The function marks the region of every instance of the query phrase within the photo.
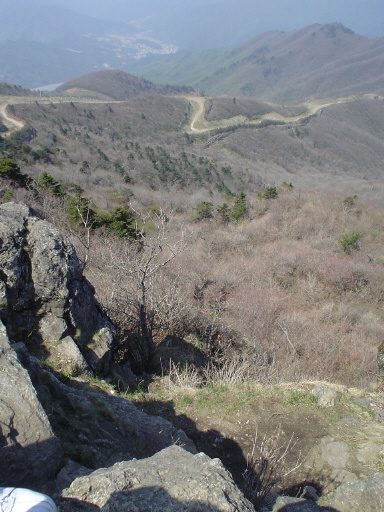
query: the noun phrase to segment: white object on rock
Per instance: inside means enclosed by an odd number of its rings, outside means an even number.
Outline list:
[[[43,494],[23,488],[5,487],[0,487],[0,512],[56,512],[57,509],[55,504],[51,498]]]

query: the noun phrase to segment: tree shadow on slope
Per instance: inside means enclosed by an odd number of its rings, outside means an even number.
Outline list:
[[[295,484],[284,487],[284,475],[280,473],[283,469],[279,467],[271,467],[276,461],[263,456],[259,460],[253,459],[244,454],[244,447],[234,439],[213,428],[205,430],[200,430],[195,422],[184,413],[178,414],[173,400],[163,401],[145,399],[141,402],[135,401],[135,405],[150,414],[159,415],[165,418],[178,428],[182,429],[193,442],[199,452],[203,452],[211,458],[218,458],[231,474],[235,482],[245,495],[256,507],[268,505],[271,509],[276,498],[274,492],[293,497],[301,497],[312,500],[311,496],[305,490],[310,487],[316,490],[317,497],[322,495],[323,485],[309,474],[303,480],[295,480]],[[281,512],[300,511],[299,507],[294,508],[294,504],[288,504]],[[338,512],[328,507],[323,508],[319,507],[318,511]]]
[[[111,386],[102,390],[98,386],[80,379],[71,379],[66,383],[61,382],[51,373],[42,371],[35,365],[29,371],[48,415],[55,435],[59,438],[66,456],[88,468],[95,469],[111,465],[118,461],[149,457],[167,446],[176,443],[188,448],[188,440],[180,434],[179,428],[195,443],[197,450],[205,453],[212,458],[219,458],[233,477],[238,486],[242,488],[251,500],[255,502],[254,487],[251,494],[245,487],[244,474],[258,485],[263,477],[257,466],[249,466],[244,443],[236,439],[236,433],[231,431],[226,435],[217,428],[207,414],[203,424],[183,413],[178,414],[173,400],[153,400],[144,395],[141,402],[135,401],[135,405],[124,397],[111,393]],[[297,496],[302,494],[302,489],[309,483],[321,493],[321,485],[310,478],[306,478],[301,482],[295,481],[295,488],[290,489],[290,494]],[[152,420],[137,413],[138,408],[149,414],[159,416],[169,421],[171,425],[160,424],[152,426]],[[262,485],[269,483],[261,481],[261,493],[264,492]],[[223,397],[219,394],[215,399],[220,401]],[[255,497],[259,500],[260,494],[258,490]],[[141,422],[147,423],[142,428]],[[250,433],[252,425],[248,426]],[[153,418],[153,422],[159,421]]]

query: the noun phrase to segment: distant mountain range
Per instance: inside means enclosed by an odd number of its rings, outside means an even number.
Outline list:
[[[339,23],[324,25],[313,25],[289,33],[277,31],[265,33],[232,50],[190,51],[137,62],[132,68],[135,75],[142,75],[148,80],[165,84],[161,86],[122,72],[96,72],[67,83],[57,91],[80,89],[97,92],[121,100],[140,94],[165,94],[177,92],[167,84],[184,88],[186,83],[202,94],[211,96],[226,95],[240,97],[251,97],[282,104],[291,104],[310,99],[347,96],[354,94],[372,93],[379,95],[384,94],[384,38],[370,39],[356,34]]]
[[[115,58],[116,67],[155,83],[162,84],[156,93],[167,94],[167,86],[180,87],[189,87],[206,95],[226,95],[242,97],[254,97],[279,103],[294,103],[308,99],[343,96],[366,93],[384,94],[384,38],[369,38],[358,35],[338,22],[325,25],[314,24],[291,32],[273,31],[262,34],[239,46],[230,49],[198,50],[181,51],[171,55],[154,56],[140,60]],[[2,81],[18,83],[13,74],[28,74],[30,83],[34,85],[45,76],[50,78],[49,83],[67,82],[68,74],[82,76],[89,65],[88,59],[92,56],[100,63],[111,55],[111,49],[96,50],[89,40],[89,52],[71,51],[36,42],[30,43],[26,49],[21,41],[0,43],[0,67],[3,71]],[[97,88],[109,77],[116,81],[117,74],[105,75],[92,74],[81,82],[87,81],[86,86],[66,84],[66,88],[84,88],[119,99],[126,99],[125,94],[111,95]],[[130,77],[129,82],[132,89],[146,91],[147,85]],[[119,89],[114,81],[110,87],[103,85],[104,90]],[[7,66],[4,61],[13,69],[7,73]],[[100,82],[99,76],[105,77]]]
[[[140,33],[137,27],[125,21],[103,20],[77,12],[61,5],[46,5],[42,0],[15,0],[11,3],[4,0],[0,0],[1,23],[0,28],[0,80],[28,87],[36,87],[52,83],[59,83],[88,72],[103,69],[124,67],[127,62],[143,57],[148,54],[172,53],[178,50],[176,46],[154,38],[150,35]]]
[[[195,0],[191,2],[182,2],[175,0],[92,0],[0,0],[0,80],[28,87],[36,87],[63,82],[82,74],[104,69],[121,69],[132,72],[138,60],[141,66],[146,57],[159,57],[193,49],[194,56],[197,49],[215,49],[231,48],[270,30],[292,31],[315,21],[325,24],[337,20],[358,32],[370,37],[382,34],[382,21],[384,17],[384,3],[378,0],[371,0],[367,3],[360,0],[325,0],[315,5],[303,0],[288,3],[284,0],[271,0],[267,3],[262,0]],[[162,83],[171,82],[163,72]],[[209,73],[209,61],[206,61],[207,72],[199,80]],[[173,69],[166,73],[173,80]]]
[[[384,92],[384,38],[369,38],[358,35],[338,22],[325,25],[314,24],[292,32],[273,31],[262,34],[244,44],[229,50],[198,50],[181,52],[173,56],[164,56],[160,59],[148,59],[131,66],[130,71],[145,78],[175,85],[187,84],[209,95],[227,94],[228,95],[257,97],[274,102],[293,102],[311,98],[333,96],[343,96],[355,93],[375,93],[379,94]]]

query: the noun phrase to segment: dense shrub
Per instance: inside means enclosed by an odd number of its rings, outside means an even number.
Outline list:
[[[340,244],[342,248],[346,254],[351,254],[352,251],[356,250],[356,251],[360,249],[360,241],[362,237],[362,234],[358,232],[351,232],[353,233],[348,233],[343,235],[339,241]]]
[[[246,197],[245,193],[241,192],[240,193],[236,195],[234,204],[231,210],[229,215],[230,219],[235,221],[238,222],[244,219],[247,213],[248,209],[248,207],[246,201]]]
[[[195,210],[194,220],[197,222],[203,220],[207,220],[213,218],[213,203],[211,202],[203,201],[198,204],[194,210]]]
[[[26,180],[26,175],[22,174],[19,166],[14,159],[8,158],[2,158],[0,161],[0,178],[6,178],[13,181],[22,182]]]

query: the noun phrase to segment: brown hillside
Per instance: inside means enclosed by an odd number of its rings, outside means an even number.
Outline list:
[[[126,188],[138,198],[144,194],[147,199],[157,191],[183,190],[187,195],[172,192],[172,200],[185,206],[187,202],[199,202],[190,194],[199,193],[201,199],[211,200],[210,191],[228,193],[222,182],[233,192],[241,190],[257,192],[266,184],[278,184],[284,181],[307,189],[336,187],[348,194],[367,195],[372,198],[380,197],[384,154],[384,101],[380,99],[361,99],[331,106],[300,124],[271,125],[260,128],[240,126],[216,137],[209,133],[186,138],[185,132],[191,119],[190,105],[186,99],[161,96],[150,98],[143,97],[128,100],[117,108],[113,105],[64,103],[47,105],[39,103],[12,106],[12,113],[33,127],[37,134],[30,144],[33,151],[49,151],[49,158],[36,164],[32,160],[30,172],[39,173],[44,169],[61,182],[73,182],[90,192],[99,193],[103,187],[121,192]],[[205,100],[210,119],[238,114],[245,108],[242,99],[230,100],[213,98]],[[255,111],[263,105],[255,102]]]
[[[114,70],[105,70],[88,74],[77,78],[67,82],[58,87],[55,92],[62,93],[66,93],[77,96],[97,97],[101,99],[110,98],[121,101],[138,96],[173,95],[181,91],[190,93],[194,90],[190,88],[177,88],[169,86],[158,85],[141,78],[138,78],[122,71]]]

